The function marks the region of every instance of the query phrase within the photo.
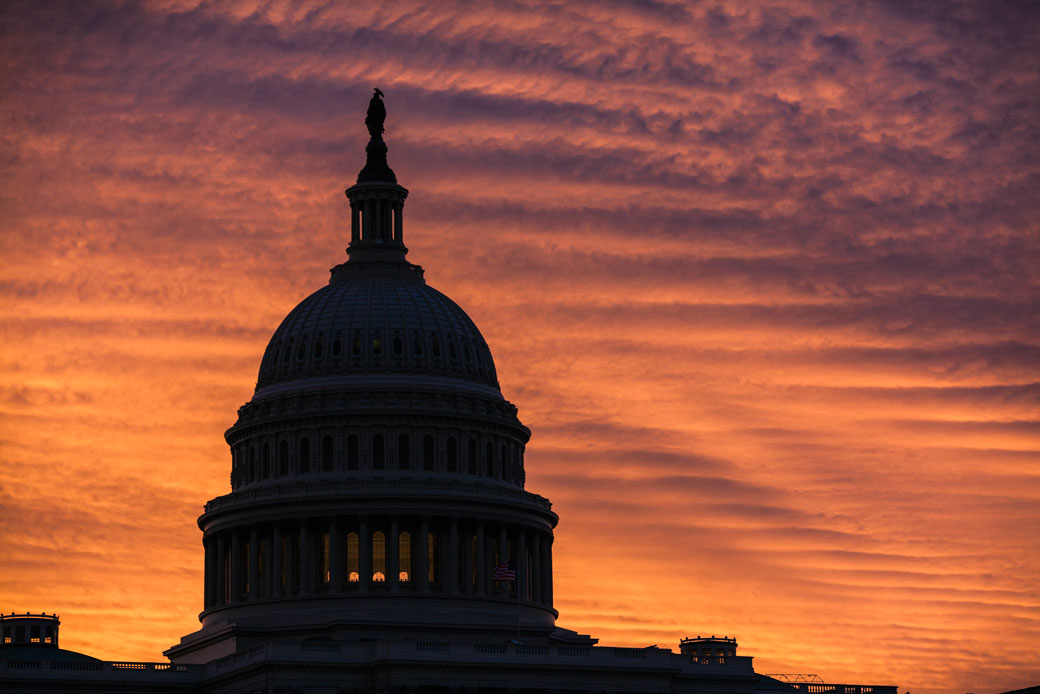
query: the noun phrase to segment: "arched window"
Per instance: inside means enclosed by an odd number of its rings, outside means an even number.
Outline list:
[[[403,341],[400,334],[395,333],[393,340],[393,354],[396,356],[400,356],[403,352]]]
[[[271,468],[270,463],[270,443],[264,442],[262,449],[262,476],[264,480],[270,477]]]
[[[356,332],[354,337],[352,341],[352,346],[351,351],[353,356],[360,356],[362,352],[362,341],[361,337],[360,332]]]
[[[399,582],[406,583],[411,581],[412,573],[411,544],[411,534],[405,530],[399,533],[398,550]]]
[[[477,474],[477,447],[475,439],[469,439],[467,446],[467,458],[468,472],[471,474]]]
[[[308,438],[305,437],[300,440],[299,451],[299,473],[305,473],[309,472],[310,464],[310,444]]]
[[[437,584],[440,576],[439,555],[437,543],[438,539],[437,534],[432,531],[428,533],[428,580],[431,585]]]
[[[372,582],[384,582],[386,579],[386,541],[384,533],[380,531],[375,531],[372,536],[372,567],[373,571],[372,578]]]
[[[359,467],[359,447],[358,438],[355,434],[350,434],[347,439],[347,470],[357,470]]]
[[[434,471],[436,466],[435,461],[435,449],[433,435],[425,435],[423,441],[423,466],[425,471]]]
[[[342,338],[338,333],[334,339],[332,347],[332,353],[334,357],[339,357],[342,352]]]
[[[494,477],[494,465],[493,454],[494,450],[492,442],[488,442],[486,445],[486,454],[485,458],[486,464],[486,473],[488,477]]]
[[[381,355],[382,349],[382,342],[381,338],[377,333],[372,339],[372,353],[375,355]]]
[[[382,434],[374,434],[372,440],[372,465],[374,470],[383,470],[385,466],[385,449],[384,438]]]
[[[501,464],[499,468],[499,475],[500,479],[505,479],[506,475],[506,447],[503,443],[500,448],[500,457],[499,459]]]
[[[437,333],[431,333],[431,342],[432,354],[434,358],[438,358],[441,356],[441,352],[440,343],[436,334]]]
[[[447,463],[447,468],[449,472],[456,472],[458,459],[457,444],[455,437],[449,436],[446,443]]]
[[[346,568],[349,582],[356,583],[360,581],[359,548],[359,535],[355,532],[351,532],[347,535],[346,542]]]
[[[322,453],[322,470],[326,472],[332,471],[333,467],[334,445],[333,439],[330,435],[323,436]]]
[[[423,341],[418,333],[413,333],[413,342],[412,351],[415,356],[421,356],[423,353]]]
[[[407,434],[400,434],[398,438],[397,447],[398,467],[402,470],[408,470],[410,467],[410,440]]]
[[[256,451],[255,446],[251,446],[249,450],[249,463],[247,475],[247,482],[251,483],[251,482],[255,481],[256,473]]]
[[[289,450],[288,441],[282,440],[279,445],[279,475],[283,476],[288,475],[289,468],[288,467]]]

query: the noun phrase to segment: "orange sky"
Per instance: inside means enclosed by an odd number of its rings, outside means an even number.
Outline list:
[[[161,660],[160,652],[196,628],[202,597],[201,535],[194,522],[206,500],[227,491],[230,459],[222,434],[251,395],[264,345],[283,316],[346,257],[346,188],[363,164],[364,110],[373,85],[386,91],[390,163],[409,190],[404,239],[431,283],[471,314],[493,350],[504,394],[534,433],[526,457],[528,488],[551,499],[560,517],[554,559],[559,623],[614,645],[676,645],[680,636],[709,633],[736,635],[759,672],[815,672],[828,681],[895,684],[916,694],[1001,691],[1040,682],[1040,328],[1039,291],[1040,20],[1027,3],[665,3],[381,3],[378,9],[300,2],[91,2],[7,2],[0,18],[0,610],[59,612],[63,646],[108,659]]]

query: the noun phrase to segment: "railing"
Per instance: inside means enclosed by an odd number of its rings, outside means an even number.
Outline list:
[[[625,648],[616,647],[613,649],[615,658],[626,658],[645,659],[647,656],[647,649]]]
[[[811,682],[801,681],[779,681],[766,679],[759,681],[755,688],[756,692],[767,692],[792,694],[796,693],[801,694],[897,694],[898,687],[892,686],[831,684],[820,681]]]
[[[443,480],[427,479],[419,480],[384,478],[377,481],[355,478],[348,481],[340,479],[298,480],[274,484],[267,484],[249,489],[241,489],[213,499],[204,506],[206,512],[245,506],[255,501],[268,501],[274,498],[289,500],[295,497],[312,497],[316,495],[347,495],[368,497],[406,492],[410,495],[426,496],[431,492],[446,492],[454,494],[478,496],[483,500],[491,499],[508,501],[545,510],[551,510],[551,503],[545,498],[518,488],[507,488],[466,480]]]
[[[449,652],[450,648],[450,644],[445,642],[415,642],[415,651],[438,652]]]
[[[109,661],[50,661],[45,659],[35,660],[24,660],[16,660],[0,661],[0,668],[12,669],[53,670],[89,672],[181,673],[201,674],[206,666],[200,665],[165,663]]]

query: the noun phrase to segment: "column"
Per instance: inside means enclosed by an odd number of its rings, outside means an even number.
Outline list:
[[[553,603],[553,586],[552,563],[552,547],[553,539],[550,534],[546,539],[544,550],[546,559],[545,563],[544,578],[545,582],[543,590],[543,596],[546,604],[551,607]]]
[[[474,559],[476,566],[477,585],[476,590],[477,594],[483,596],[487,594],[487,582],[488,576],[486,554],[484,526],[484,522],[479,520],[477,530],[476,556]]]
[[[301,520],[299,528],[299,540],[300,555],[297,559],[300,563],[300,584],[299,591],[301,595],[309,595],[315,593],[315,585],[314,581],[316,572],[315,567],[314,544],[307,521]]]
[[[458,536],[458,522],[456,518],[451,518],[450,523],[448,542],[446,567],[445,568],[445,585],[448,592],[455,594],[459,593],[458,579],[459,575]]]
[[[429,586],[428,576],[429,572],[429,547],[428,543],[429,529],[429,519],[424,516],[421,520],[419,533],[419,537],[413,544],[417,551],[417,588],[419,592],[428,592]]]
[[[359,590],[362,592],[368,592],[372,577],[371,546],[372,539],[368,530],[367,518],[361,518],[359,524],[359,565],[360,581]]]
[[[351,245],[357,243],[360,239],[359,214],[358,205],[352,201],[350,205],[351,211]]]
[[[542,604],[542,582],[541,573],[543,564],[541,554],[541,534],[535,531],[532,536],[532,552],[531,552],[533,564],[531,572],[532,580],[532,601],[537,604]]]
[[[243,584],[243,579],[241,570],[242,562],[242,554],[241,539],[239,533],[233,531],[231,539],[230,578],[230,602],[236,602],[240,601]]]
[[[516,585],[518,593],[518,600],[528,601],[528,567],[526,541],[526,530],[521,527],[517,530],[515,550],[516,554],[517,576],[517,580]]]
[[[403,206],[400,201],[394,201],[391,207],[393,215],[393,240],[397,242],[402,242],[402,233],[401,214]]]
[[[282,572],[283,572],[282,549],[282,539],[280,527],[276,522],[272,529],[271,564],[272,584],[271,595],[275,597],[283,595]]]
[[[216,579],[215,604],[220,605],[227,604],[230,591],[227,584],[228,578],[227,574],[226,551],[227,551],[225,539],[223,534],[218,534],[216,541],[217,552],[216,561],[217,566]]]
[[[344,580],[344,543],[341,530],[341,521],[339,517],[330,517],[329,523],[330,567],[330,576],[329,591],[333,593],[341,593]]]
[[[204,555],[204,609],[210,609],[213,605],[214,600],[215,564],[214,560],[215,550],[211,537],[203,537]]]
[[[471,528],[467,528],[463,535],[463,581],[462,585],[464,594],[473,594],[475,588],[473,584],[474,567],[473,542],[474,533]]]
[[[498,564],[509,560],[507,532],[505,525],[499,525],[498,542],[499,551]],[[500,581],[499,591],[499,595],[507,597],[509,596],[510,583],[507,581]]]
[[[387,549],[387,576],[390,592],[399,592],[399,531],[398,520],[395,516],[391,521],[389,532],[389,536],[386,543]]]
[[[250,527],[250,531],[248,557],[248,595],[250,600],[254,600],[258,599],[260,595],[259,576],[259,545],[257,529],[255,525]]]

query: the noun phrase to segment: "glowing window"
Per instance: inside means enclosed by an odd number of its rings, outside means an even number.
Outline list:
[[[373,581],[385,581],[386,561],[386,539],[384,533],[380,531],[375,531],[372,536],[372,555]]]
[[[346,559],[347,561],[348,581],[352,582],[360,582],[359,565],[359,537],[357,533],[352,532],[347,535],[346,543],[347,553]]]
[[[411,550],[411,537],[409,532],[404,531],[399,533],[398,551],[399,581],[404,582],[410,582],[412,569]]]

